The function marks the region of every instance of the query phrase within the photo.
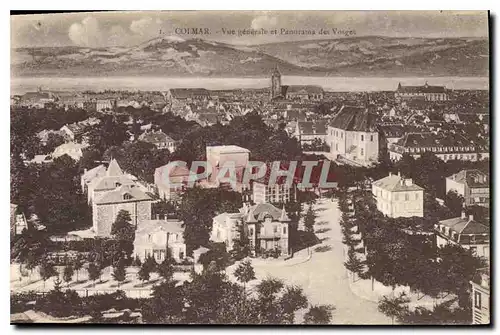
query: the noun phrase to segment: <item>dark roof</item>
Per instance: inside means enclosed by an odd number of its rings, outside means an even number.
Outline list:
[[[249,223],[263,220],[268,215],[272,216],[273,221],[279,221],[282,217],[282,211],[271,204],[267,203],[258,204],[250,207],[248,215],[246,216],[248,224]]]
[[[452,179],[457,182],[465,184],[465,183],[471,188],[480,188],[489,187],[488,178],[487,174],[479,170],[475,169],[469,170],[463,170],[447,178]]]
[[[326,121],[315,121],[313,122],[299,122],[297,123],[301,134],[310,135],[326,135],[327,133],[327,125]]]
[[[293,110],[286,110],[286,119],[288,120],[292,120],[305,121],[306,119],[306,114],[304,111],[296,109],[291,109]]]
[[[220,116],[216,113],[200,113],[198,116],[198,120],[206,122],[210,124],[214,124],[218,122],[220,118]]]
[[[140,135],[139,140],[152,144],[163,143],[173,142],[174,140],[170,137],[161,131],[154,131],[150,132],[146,132]]]
[[[419,86],[403,86],[399,83],[397,90],[398,92],[407,93],[445,93],[446,89],[444,86],[431,86],[426,83],[425,85]]]
[[[379,125],[379,131],[387,138],[398,137],[402,137],[405,133],[405,127],[401,124],[394,124],[392,125]]]
[[[339,112],[332,121],[331,125],[332,127],[350,131],[374,132],[377,130],[375,125],[377,115],[370,113],[368,109],[364,107],[343,106]]]
[[[418,133],[408,133],[395,144],[405,147],[463,147],[474,146],[472,142],[459,134],[442,134],[440,133],[436,134],[432,132],[422,132]]]
[[[464,217],[457,217],[449,219],[440,221],[439,224],[445,226],[459,234],[489,234],[490,230],[488,226],[467,217],[463,218]]]

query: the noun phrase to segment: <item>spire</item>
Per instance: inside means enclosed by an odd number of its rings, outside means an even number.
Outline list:
[[[106,171],[107,176],[119,176],[123,175],[123,173],[116,159],[112,159],[108,167],[107,172]]]
[[[279,221],[281,222],[285,222],[290,221],[290,220],[285,210],[285,206],[283,204],[281,215]]]

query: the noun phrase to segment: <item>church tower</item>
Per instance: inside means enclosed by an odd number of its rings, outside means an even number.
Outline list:
[[[278,66],[277,64],[271,76],[271,99],[281,96],[281,74],[279,71]]]

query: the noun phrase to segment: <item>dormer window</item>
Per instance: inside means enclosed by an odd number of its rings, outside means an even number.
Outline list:
[[[123,195],[123,199],[125,200],[129,200],[133,198],[132,195],[128,194],[130,193],[126,193]]]
[[[122,184],[120,182],[116,182],[115,184],[115,188],[116,186],[117,188],[121,186]]]

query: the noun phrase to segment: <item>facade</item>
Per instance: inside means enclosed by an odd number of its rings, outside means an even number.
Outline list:
[[[207,146],[206,151],[207,163],[212,167],[212,172],[208,179],[209,183],[212,183],[217,186],[220,184],[217,178],[219,172],[226,162],[229,164],[234,164],[236,172],[236,181],[237,191],[241,192],[246,186],[242,185],[242,178],[245,168],[248,166],[250,150],[234,145],[223,145],[221,146]],[[227,173],[225,177],[229,176]]]
[[[219,215],[214,218],[211,236],[213,242],[225,243],[228,251],[233,249],[235,240],[241,238],[240,234],[243,230],[249,240],[251,250],[254,255],[261,255],[270,252],[278,252],[280,256],[285,257],[290,256],[289,233],[289,228],[290,220],[284,208],[281,210],[267,203],[250,206],[245,204],[239,213],[224,213]]]
[[[282,92],[281,87],[282,87],[281,82],[281,74],[278,68],[278,66],[277,65],[271,76],[271,99],[273,99],[278,98],[282,96]]]
[[[172,88],[167,93],[167,99],[171,104],[175,105],[178,103],[182,104],[187,102],[191,102],[196,100],[200,100],[202,101],[210,99],[210,93],[207,89],[201,88]]]
[[[472,324],[479,324],[490,325],[490,276],[489,271],[480,271],[478,278],[476,278],[470,282],[472,289]]]
[[[188,183],[190,175],[193,175],[187,167],[175,167],[171,170],[167,172],[167,165],[160,167],[155,170],[154,182],[160,198],[167,201],[180,201],[182,193],[184,192],[187,183]],[[165,173],[170,173],[168,178],[165,177]],[[182,184],[182,186],[175,186],[175,184]]]
[[[164,261],[167,256],[167,249],[169,255],[178,263],[182,262],[186,257],[186,245],[183,236],[184,229],[182,227],[183,223],[182,221],[167,219],[169,220],[144,220],[135,232],[134,247],[134,255],[143,262],[149,257],[153,257],[158,264]]]
[[[489,183],[488,175],[476,169],[471,170],[463,170],[451,176],[446,178],[446,192],[454,191],[463,197],[465,206],[477,205],[482,206],[489,207],[490,198]]]
[[[328,126],[327,137],[327,143],[330,147],[331,152],[335,157],[346,159],[360,165],[367,166],[372,164],[378,161],[379,151],[379,136],[375,124],[376,116],[369,112],[368,108],[347,106],[342,106],[339,112],[332,121],[330,126]]]
[[[416,159],[420,157],[424,152],[431,152],[444,161],[453,160],[464,160],[475,161],[486,158],[482,153],[483,148],[478,146],[460,134],[446,134],[431,132],[420,132],[416,133],[407,133],[400,140],[395,143],[390,143],[388,147],[389,155],[391,160],[396,161],[400,160],[404,154],[408,154],[412,156]]]
[[[402,86],[400,82],[394,96],[397,98],[406,99],[419,99],[427,101],[445,101],[449,99],[445,86],[430,86],[427,82],[422,86]]]
[[[437,246],[440,247],[450,243],[459,245],[466,249],[471,250],[476,256],[483,257],[489,260],[490,254],[489,239],[490,241],[490,231],[489,226],[474,220],[473,215],[466,216],[464,211],[460,217],[440,221],[439,224],[435,225],[436,241]]]
[[[152,198],[144,192],[136,185],[123,185],[113,190],[108,191],[95,198],[92,204],[93,224],[93,230],[96,236],[103,237],[109,237],[111,232],[111,228],[120,210],[125,210],[129,212],[131,217],[131,224],[137,228],[145,221],[151,219],[151,210]]]
[[[261,203],[287,203],[291,201],[291,197],[294,190],[283,183],[276,183],[273,185],[268,186],[267,183],[262,182],[258,181],[253,181],[252,187],[253,201],[258,204]]]
[[[141,141],[155,145],[159,149],[167,149],[171,152],[174,152],[176,148],[176,142],[169,136],[160,130],[156,131],[154,130],[152,131],[147,131],[139,136],[139,141]]]
[[[10,232],[11,238],[16,235],[21,235],[24,229],[28,229],[27,221],[25,217],[24,213],[19,213],[17,209],[18,209],[18,205],[12,204],[10,204]]]
[[[372,185],[372,193],[376,200],[378,210],[389,217],[393,218],[402,217],[423,217],[423,200],[424,192],[423,188],[413,183],[412,179],[404,179],[400,174],[396,175],[389,173],[389,176],[376,181]]]
[[[306,144],[312,144],[314,140],[318,140],[322,142],[326,142],[327,138],[327,121],[302,122],[297,122],[295,131],[293,135],[295,137],[298,139],[301,145]]]

